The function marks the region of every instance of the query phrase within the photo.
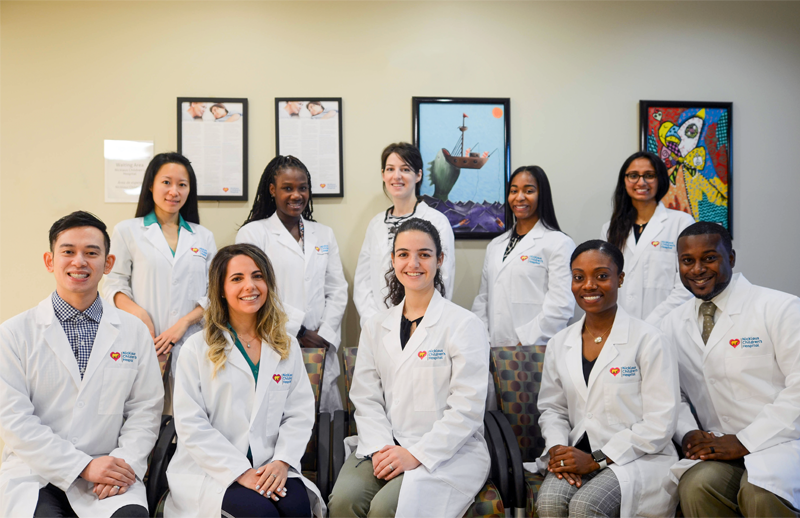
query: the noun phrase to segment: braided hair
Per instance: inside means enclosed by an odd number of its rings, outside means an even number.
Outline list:
[[[297,169],[305,173],[308,182],[309,192],[309,197],[308,202],[302,213],[302,217],[309,221],[315,221],[313,218],[313,208],[311,182],[310,173],[304,164],[296,157],[289,155],[285,156],[279,154],[268,163],[262,175],[256,192],[256,196],[251,210],[246,220],[242,225],[243,226],[251,222],[268,218],[276,212],[277,207],[274,199],[269,191],[270,184],[275,185],[275,180],[278,174],[282,171],[291,168]]]
[[[426,220],[419,218],[410,218],[399,225],[395,235],[392,255],[394,253],[399,235],[405,232],[414,231],[420,231],[430,236],[433,242],[437,259],[443,257],[442,247],[439,232],[433,224]],[[405,288],[400,281],[396,278],[394,267],[391,265],[385,276],[389,291],[384,299],[384,303],[388,302],[393,306],[400,304],[405,297]],[[445,287],[443,281],[440,267],[437,267],[434,279],[434,288],[438,290],[443,297],[445,296]]]

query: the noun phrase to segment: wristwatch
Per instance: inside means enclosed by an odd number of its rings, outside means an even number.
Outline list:
[[[599,464],[601,470],[604,469],[608,466],[607,462],[607,458],[605,454],[600,450],[595,450],[592,454],[594,461]]]
[[[305,326],[301,325],[301,326],[296,336],[297,340],[298,339],[302,338],[305,334],[307,330]]]

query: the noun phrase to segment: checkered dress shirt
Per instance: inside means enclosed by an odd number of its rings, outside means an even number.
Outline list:
[[[82,380],[87,366],[103,312],[102,301],[98,295],[93,303],[86,311],[82,312],[74,308],[54,292],[52,296],[52,301],[55,314],[62,326],[77,361]]]

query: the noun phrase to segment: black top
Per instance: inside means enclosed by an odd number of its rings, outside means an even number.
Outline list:
[[[400,335],[401,347],[403,350],[410,338],[411,334],[412,325],[414,324],[418,327],[421,321],[424,317],[424,315],[410,322],[404,315],[401,315]]]
[[[504,253],[503,260],[505,260],[510,253],[520,241],[528,234],[519,235],[516,230],[516,224],[512,230],[511,238],[509,238],[509,242]]]
[[[635,238],[635,242],[638,243],[639,239],[641,236],[647,224],[648,223],[643,223],[645,224],[637,225],[639,224],[634,224],[633,229],[634,236]]]
[[[588,382],[592,369],[596,363],[596,359],[591,361],[587,360],[583,355],[582,358],[582,366],[584,378],[588,387]],[[588,438],[588,436],[585,432],[581,438],[575,446],[578,449],[584,452],[591,454],[592,452],[590,444]]]

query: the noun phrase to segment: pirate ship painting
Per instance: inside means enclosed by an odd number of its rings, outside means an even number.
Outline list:
[[[421,105],[416,120],[418,145],[427,166],[423,172],[421,191],[423,201],[444,214],[449,220],[457,238],[477,238],[492,237],[506,230],[506,214],[504,203],[507,160],[507,143],[506,106],[502,104],[454,104]],[[455,144],[449,148],[442,146],[442,142],[453,138],[457,136]]]

